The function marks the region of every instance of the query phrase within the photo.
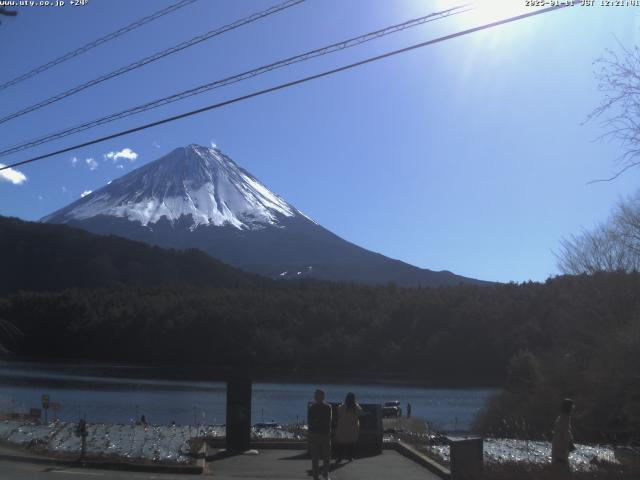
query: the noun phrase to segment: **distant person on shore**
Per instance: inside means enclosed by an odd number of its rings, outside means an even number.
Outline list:
[[[411,410],[412,408],[411,403],[407,403],[406,417],[407,419],[411,418]]]
[[[340,463],[344,457],[349,461],[353,461],[355,447],[359,434],[359,418],[362,414],[363,410],[357,402],[354,394],[350,392],[346,395],[345,402],[338,407],[338,417],[336,429],[337,455],[337,463]]]
[[[140,419],[140,425],[145,426],[147,425],[147,421],[145,415],[143,414]]]
[[[573,400],[567,398],[562,401],[560,414],[555,421],[553,432],[552,449],[552,467],[554,471],[559,474],[567,474],[570,472],[569,461],[569,453],[575,449],[573,442],[573,438],[571,426],[571,414],[574,408],[574,404]]]
[[[312,462],[312,472],[314,480],[319,479],[318,470],[320,457],[323,461],[322,477],[328,479],[331,445],[331,430],[332,412],[331,405],[325,402],[325,392],[320,389],[316,389],[314,396],[314,403],[309,407],[308,430],[308,441]]]

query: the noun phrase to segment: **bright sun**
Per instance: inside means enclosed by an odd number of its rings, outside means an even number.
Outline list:
[[[519,0],[475,0],[468,3],[471,10],[467,14],[479,23],[488,23],[521,14],[531,10],[524,6],[526,2]]]

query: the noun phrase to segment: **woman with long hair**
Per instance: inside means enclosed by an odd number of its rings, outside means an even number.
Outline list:
[[[338,407],[338,418],[336,427],[337,461],[339,464],[344,457],[351,462],[354,456],[355,445],[358,439],[359,433],[359,419],[363,411],[356,401],[355,395],[350,391],[346,396],[344,403]]]

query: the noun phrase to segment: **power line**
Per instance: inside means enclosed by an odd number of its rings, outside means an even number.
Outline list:
[[[281,84],[228,100],[194,110],[105,136],[69,147],[21,161],[0,168],[0,171],[30,163],[81,148],[92,145],[171,122],[236,103],[317,79],[325,77],[390,57],[473,33],[541,14],[565,8],[570,5],[562,4],[511,17],[461,31],[375,56],[316,74]]]
[[[56,132],[0,150],[0,157],[40,145],[83,131],[133,115],[140,113],[218,88],[252,78],[280,68],[356,46],[390,34],[450,16],[466,12],[464,5],[434,13],[339,42],[319,48],[263,66],[212,82],[131,108],[63,130]]]
[[[0,118],[0,124],[21,116],[66,98],[79,92],[96,85],[129,72],[209,39],[281,11],[296,5],[306,0],[287,0],[287,1],[224,26],[197,36],[137,61],[116,70],[74,87],[23,109]]]
[[[82,131],[158,107],[214,89],[254,77],[276,69],[348,48],[409,28],[452,15],[463,13],[469,10],[460,10],[464,5],[427,15],[343,41],[313,50],[220,80],[206,84],[166,97],[119,112],[73,127],[37,138],[24,143],[15,145],[0,151],[0,156],[4,156],[55,140]]]
[[[35,68],[15,78],[0,85],[0,91],[28,79],[72,58],[76,57],[94,48],[140,27],[155,20],[173,12],[198,0],[182,0],[150,15],[142,18],[130,24],[76,49],[69,52],[57,58]]]

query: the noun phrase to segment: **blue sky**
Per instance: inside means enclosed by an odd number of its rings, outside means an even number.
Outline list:
[[[614,202],[636,190],[640,173],[633,170],[615,182],[587,185],[590,180],[611,176],[621,150],[617,144],[595,141],[602,131],[597,122],[582,124],[601,97],[593,73],[593,61],[619,41],[626,46],[640,42],[640,8],[594,6],[569,8],[442,43],[299,86],[22,167],[26,182],[0,181],[0,214],[34,220],[181,145],[217,143],[218,147],[288,201],[336,234],[367,248],[422,267],[495,281],[541,281],[557,273],[553,253],[561,238],[604,220]],[[0,126],[0,143],[3,147],[336,41],[410,19],[455,4],[441,0],[309,0],[286,11],[201,44]],[[278,1],[202,0],[0,93],[0,112],[2,116],[167,47],[270,6]],[[7,80],[169,4],[174,0],[91,0],[86,7],[21,7],[18,17],[0,19],[0,81]],[[504,0],[471,14],[434,22],[342,52],[246,81],[2,159],[5,164],[143,123],[479,24],[487,18],[509,14]]]

